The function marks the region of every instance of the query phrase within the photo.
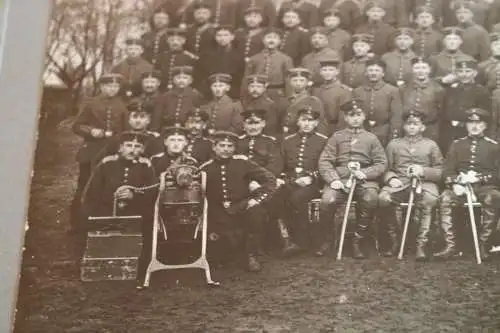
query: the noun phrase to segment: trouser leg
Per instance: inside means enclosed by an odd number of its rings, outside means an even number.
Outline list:
[[[365,258],[364,249],[362,249],[362,243],[365,243],[368,235],[368,231],[374,216],[374,211],[376,210],[378,202],[378,192],[376,188],[361,188],[357,189],[358,205],[358,219],[356,224],[354,237],[353,240],[353,257],[357,259],[361,259]]]
[[[440,203],[440,217],[441,223],[440,225],[443,232],[445,243],[445,248],[441,251],[434,254],[434,257],[441,259],[446,259],[455,256],[457,253],[456,237],[452,217],[452,204],[453,204],[459,201],[451,190],[447,189],[441,194]]]
[[[335,221],[335,214],[340,204],[344,203],[347,195],[343,190],[334,190],[329,187],[325,187],[323,190],[320,206],[320,219],[314,242],[317,249],[316,254],[318,256],[323,256],[333,247],[336,237],[336,232],[339,221]]]

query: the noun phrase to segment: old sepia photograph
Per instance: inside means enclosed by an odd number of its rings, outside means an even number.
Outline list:
[[[500,333],[500,17],[500,0],[54,0],[46,34],[37,131],[13,333],[233,333],[363,333]]]

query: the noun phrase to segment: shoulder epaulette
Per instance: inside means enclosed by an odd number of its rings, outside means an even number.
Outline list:
[[[327,139],[329,138],[325,135],[317,132],[315,132],[316,135],[322,138]]]
[[[102,164],[107,163],[113,161],[115,161],[119,159],[119,155],[115,154],[114,155],[110,155],[103,158],[101,161]]]
[[[340,86],[342,88],[349,91],[353,91],[353,88],[347,85],[341,83]]]
[[[468,138],[468,136],[463,136],[465,137],[458,138],[452,141],[454,142],[458,142],[464,140]]]
[[[273,136],[265,134],[262,134],[263,137],[268,138],[274,141],[276,141],[276,138]]]
[[[141,163],[145,164],[149,166],[151,166],[151,162],[148,158],[144,157],[139,157],[138,160],[139,163]]]
[[[151,155],[151,159],[156,158],[160,158],[164,156],[166,154],[163,152],[156,154],[152,156]]]
[[[199,60],[199,57],[196,55],[186,50],[184,50],[183,53],[191,58],[195,60]]]
[[[244,139],[246,136],[246,134],[244,134],[238,137],[240,139]]]
[[[484,139],[489,142],[494,144],[498,144],[498,142],[491,138],[485,136]]]
[[[213,163],[215,161],[212,159],[209,160],[199,166],[199,169],[201,169]]]
[[[297,135],[296,133],[289,135],[284,138],[284,140],[290,139],[291,138]]]
[[[161,135],[157,132],[153,131],[150,131],[146,132],[156,138],[160,136]]]
[[[301,26],[300,27],[299,25],[298,30],[305,32],[309,32],[309,30]]]
[[[233,155],[232,157],[233,159],[244,160],[248,160],[248,157],[244,155]]]

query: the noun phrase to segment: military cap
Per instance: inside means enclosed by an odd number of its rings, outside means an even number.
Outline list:
[[[460,27],[456,27],[452,26],[454,27],[446,27],[442,29],[442,31],[445,36],[448,35],[457,35],[461,37],[462,37],[463,33],[463,29],[459,28]]]
[[[367,13],[370,9],[375,8],[380,8],[385,10],[384,4],[385,4],[383,0],[372,0],[368,2],[364,8],[364,12]]]
[[[424,6],[419,6],[416,10],[416,16],[417,16],[423,13],[427,13],[432,15],[433,17],[434,15],[434,11],[433,7],[426,5],[422,5]]]
[[[208,79],[211,84],[217,82],[221,82],[225,83],[230,84],[232,80],[232,76],[228,74],[224,73],[217,73],[210,75]]]
[[[284,8],[282,13],[284,14],[288,12],[292,12],[300,15],[300,9],[296,7],[292,6],[290,7]]]
[[[187,136],[189,132],[190,131],[186,128],[179,125],[181,124],[177,124],[174,126],[169,126],[162,129],[162,136],[163,138],[167,138],[170,136],[174,135],[178,135]]]
[[[403,116],[403,122],[406,122],[404,123],[411,121],[419,120],[423,123],[427,122],[426,121],[426,117],[425,114],[419,111],[409,111],[411,112],[404,113]]]
[[[310,117],[313,119],[317,119],[320,117],[320,113],[319,110],[314,109],[310,106],[306,106],[298,110],[297,115],[298,117],[305,116]]]
[[[377,58],[372,58],[367,60],[366,63],[366,68],[370,66],[376,65],[381,67],[381,68],[385,70],[387,65],[386,64],[380,57],[375,57]]]
[[[456,64],[457,68],[466,68],[477,69],[477,63],[475,60],[471,59],[460,59],[462,60],[458,60]]]
[[[488,121],[490,117],[490,115],[486,110],[479,108],[471,108],[466,111],[468,121]]]
[[[329,34],[329,29],[325,27],[321,26],[317,26],[312,28],[309,30],[311,36],[318,34],[326,36],[330,35]]]
[[[193,7],[194,10],[202,8],[209,9],[211,10],[212,8],[208,1],[202,0],[198,0],[194,2]]]
[[[262,14],[263,13],[263,9],[261,7],[257,6],[250,6],[244,10],[244,14],[254,13],[258,13]]]
[[[363,102],[359,100],[355,99],[353,99],[349,101],[345,103],[344,103],[340,106],[340,110],[347,114],[357,112],[364,112],[363,108],[361,107]]]
[[[413,40],[415,37],[415,33],[414,29],[407,27],[398,27],[393,34],[393,38],[395,38],[399,36],[404,35],[411,37]]]
[[[456,0],[451,3],[451,9],[455,11],[462,9],[472,10],[472,8],[471,4],[467,1]]]
[[[239,139],[238,135],[232,132],[226,131],[217,131],[211,136],[212,138],[214,143],[222,142],[235,143],[239,140]]]
[[[368,43],[369,44],[373,44],[374,40],[374,36],[370,34],[362,33],[357,33],[352,36],[352,43],[357,42],[359,41]]]
[[[233,33],[234,31],[234,26],[229,24],[221,24],[217,26],[216,26],[214,30],[216,32],[220,31],[221,30],[225,30],[229,31]]]
[[[123,82],[124,78],[121,74],[115,73],[106,73],[108,74],[103,74],[99,79],[98,83],[103,84],[108,84],[113,83],[120,84]]]
[[[329,66],[338,67],[341,63],[340,59],[326,59],[322,60],[319,60],[320,67],[324,67]]]
[[[161,71],[157,70],[153,70],[142,74],[141,77],[142,80],[148,78],[155,78],[161,81],[162,75]]]
[[[416,64],[417,63],[424,63],[429,64],[428,60],[427,60],[423,57],[415,57],[410,60],[410,61],[412,65]]]
[[[173,76],[180,74],[184,74],[191,75],[193,74],[193,67],[191,66],[176,66],[172,68],[172,72],[171,72]]]
[[[141,38],[133,36],[128,36],[125,40],[125,45],[136,45],[143,46],[143,40]]]
[[[248,75],[246,79],[248,84],[254,83],[258,83],[267,84],[268,82],[268,77],[264,75],[256,74],[252,75]]]
[[[495,42],[500,40],[500,33],[498,32],[493,32],[489,34],[490,39],[491,43]]]
[[[300,67],[296,67],[298,68],[293,68],[289,70],[288,69],[287,76],[290,77],[304,77],[308,79],[311,79],[312,75],[311,71],[309,69]]]
[[[254,118],[258,118],[261,120],[266,120],[267,110],[263,109],[248,109],[241,112],[241,115],[245,120]]]
[[[269,34],[276,34],[281,37],[281,30],[279,28],[273,27],[269,27],[263,31],[263,36],[265,36]]]
[[[198,108],[194,108],[187,112],[186,117],[189,118],[199,118],[203,121],[207,121],[209,120],[209,116],[207,112]]]
[[[186,29],[179,27],[177,28],[168,28],[166,31],[167,37],[172,36],[177,36],[186,37],[187,32]]]
[[[338,16],[340,15],[340,11],[338,7],[336,6],[332,6],[332,7],[323,12],[323,17],[334,16]]]
[[[145,144],[147,140],[147,136],[141,133],[130,131],[125,131],[127,132],[123,132],[118,135],[118,140],[120,143],[129,142],[135,142],[140,143],[144,145]]]

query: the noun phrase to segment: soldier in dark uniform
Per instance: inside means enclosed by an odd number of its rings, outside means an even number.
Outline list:
[[[124,215],[142,215],[142,228],[143,246],[139,261],[137,284],[139,289],[144,278],[151,252],[152,236],[153,206],[156,191],[153,187],[156,183],[155,173],[148,159],[139,155],[144,150],[144,136],[137,133],[128,133],[124,132],[120,136],[121,145],[117,154],[105,157],[95,169],[85,189],[82,202],[85,216],[99,216]]]
[[[296,123],[298,128],[297,133],[285,137],[281,145],[281,151],[278,167],[272,170],[278,170],[281,174],[278,184],[281,186],[273,200],[276,204],[276,210],[271,213],[276,216],[280,216],[286,224],[281,226],[284,239],[284,247],[283,251],[285,255],[290,255],[302,250],[309,249],[313,246],[314,232],[310,227],[308,211],[308,205],[310,201],[318,196],[321,185],[321,180],[317,171],[318,158],[327,140],[326,136],[315,131],[319,123],[320,112],[304,105],[297,113]]]
[[[395,0],[371,0],[365,8],[365,10],[368,10],[369,6],[373,4],[380,6],[384,9],[385,13],[383,21],[389,25],[395,27],[401,27],[408,26],[409,22],[409,10],[405,1]]]
[[[211,10],[211,22],[214,26],[223,25],[230,25],[234,27],[236,24],[236,7],[235,2],[222,0],[204,0],[210,6]],[[191,2],[187,7],[184,13],[185,20],[186,24],[190,25],[196,21],[194,15],[194,11],[200,1],[201,0],[196,0]]]
[[[448,4],[449,0],[407,0],[408,6],[407,4],[408,11],[412,14],[413,18],[413,22],[416,22],[418,16],[421,12],[421,8],[426,8],[426,10],[432,17],[433,23],[430,25],[442,26],[443,17],[446,12],[450,10],[446,5]]]
[[[319,24],[319,15],[318,8],[313,4],[307,1],[303,0],[285,0],[281,5],[280,10],[278,16],[278,21],[281,20],[284,14],[288,9],[292,9],[297,12],[300,16],[300,23],[303,28],[309,29]]]
[[[490,48],[492,54],[490,58],[478,64],[478,75],[477,82],[487,87],[491,91],[497,89],[500,85],[500,33],[491,33],[490,36],[491,43]]]
[[[180,165],[191,165],[196,166],[201,164],[193,158],[193,157],[186,153],[185,149],[189,143],[187,138],[188,132],[186,128],[178,126],[171,126],[163,129],[161,136],[164,146],[163,151],[151,157],[151,163],[157,175],[159,175],[166,171],[170,167],[175,164]]]
[[[386,226],[386,231],[391,241],[391,245],[384,254],[384,256],[393,256],[397,251],[399,242],[398,235],[398,221],[396,215],[397,205],[403,202],[407,202],[412,188],[420,187],[421,192],[415,194],[415,204],[418,209],[418,217],[419,229],[417,235],[416,260],[427,260],[426,248],[428,243],[433,213],[433,209],[437,206],[439,198],[439,190],[438,185],[441,179],[443,156],[436,142],[421,135],[425,129],[425,117],[420,112],[406,114],[404,118],[404,126],[405,136],[391,141],[387,147],[386,152],[388,160],[388,169],[384,176],[384,186],[379,194],[379,203]],[[416,179],[417,183],[412,184],[412,179]]]
[[[152,112],[150,115],[151,119],[148,125],[149,129],[156,131],[160,128],[154,124],[155,120],[154,119],[155,115],[162,114],[166,101],[164,96],[160,93],[159,89],[161,85],[161,80],[162,74],[159,70],[155,70],[149,73],[144,73],[142,77],[142,93],[131,101],[132,104],[140,104],[144,108]]]
[[[468,135],[453,142],[444,162],[443,177],[446,187],[441,196],[440,201],[441,225],[444,235],[446,245],[444,249],[434,255],[435,258],[444,259],[452,257],[458,252],[455,239],[456,234],[454,228],[458,226],[452,222],[452,204],[464,203],[466,187],[471,186],[482,206],[483,224],[478,227],[481,257],[485,260],[489,255],[488,241],[495,227],[496,222],[496,214],[499,206],[500,192],[498,188],[498,171],[500,167],[500,154],[498,142],[484,135],[489,117],[488,111],[476,108],[468,110],[467,129]]]
[[[92,166],[97,163],[96,159],[104,148],[111,137],[120,133],[125,130],[127,119],[127,110],[126,106],[118,95],[123,78],[117,74],[105,74],[99,80],[101,94],[82,102],[82,105],[73,125],[73,131],[85,140],[77,153],[76,158],[79,165],[79,172],[76,189],[71,208],[71,216],[72,228],[76,231],[81,230],[81,216],[80,203],[82,191],[87,183],[92,171]]]
[[[489,90],[483,86],[475,82],[477,71],[477,63],[473,60],[467,61],[458,61],[456,73],[457,71],[458,84],[447,88],[445,94],[443,110],[441,115],[440,144],[442,151],[447,151],[454,140],[461,138],[467,135],[466,123],[468,118],[467,110],[476,107],[489,111],[491,110],[491,98]]]
[[[282,11],[280,22],[283,27],[280,46],[280,51],[291,57],[293,61],[294,66],[298,66],[301,62],[303,58],[310,50],[310,37],[307,29],[300,25],[301,19],[298,10],[291,8]]]
[[[329,251],[334,241],[336,226],[333,219],[336,209],[345,202],[349,190],[346,186],[347,181],[350,177],[349,165],[356,162],[360,164],[360,169],[352,172],[358,182],[354,191],[354,197],[357,203],[356,207],[358,218],[353,243],[353,258],[362,260],[365,256],[362,247],[362,240],[367,238],[368,229],[373,218],[374,212],[377,207],[379,186],[378,179],[385,171],[387,167],[387,159],[383,147],[375,135],[363,129],[366,116],[360,101],[352,100],[341,106],[347,127],[335,133],[328,140],[319,158],[318,167],[321,176],[325,183],[322,194],[320,209],[320,232],[318,244],[321,244],[316,254],[321,257]]]
[[[166,37],[167,31],[170,21],[170,17],[168,11],[163,7],[159,7],[154,10],[149,23],[151,30],[143,35],[141,37],[143,42],[144,48],[143,58],[147,61],[152,64],[155,69],[159,69],[160,55],[167,50],[168,46]]]
[[[195,108],[187,113],[187,119],[185,123],[185,127],[188,131],[187,137],[188,141],[185,151],[188,155],[192,157],[201,164],[206,162],[211,158],[212,150],[212,143],[205,135],[209,118],[208,114],[202,111],[198,108]]]
[[[366,62],[374,55],[371,52],[371,46],[373,42],[373,39],[371,35],[363,34],[355,34],[352,38],[352,43],[353,59],[343,63],[341,68],[342,78],[342,82],[352,88],[356,88],[362,85],[365,81],[365,74]]]
[[[271,0],[238,0],[236,6],[236,21],[241,27],[243,24],[243,18],[246,10],[250,7],[258,7],[262,9],[262,14],[263,18],[262,27],[270,27],[275,25],[276,21],[277,11],[275,3]]]
[[[473,15],[473,21],[477,24],[481,26],[486,27],[486,22],[489,9],[491,4],[487,3],[491,0],[447,0],[447,9],[444,13],[443,22],[443,26],[446,27],[453,26],[459,24],[459,21],[456,14],[456,11],[459,7],[466,6],[472,11]]]
[[[207,176],[206,190],[208,203],[208,223],[210,243],[208,249],[209,255],[217,244],[226,241],[228,246],[221,246],[221,250],[226,254],[237,250],[237,244],[244,244],[245,252],[247,258],[248,270],[254,272],[261,270],[261,266],[257,258],[260,249],[265,211],[263,203],[270,199],[276,187],[276,179],[273,174],[245,157],[234,155],[238,136],[231,132],[220,131],[213,134],[214,142],[213,146],[214,158],[200,166],[200,170],[206,172]],[[259,182],[260,188],[250,192],[249,184],[253,181]]]
[[[371,59],[366,64],[366,75],[368,83],[353,90],[353,97],[361,101],[363,109],[365,113],[365,128],[376,135],[384,147],[385,147],[390,140],[397,137],[401,134],[402,126],[402,107],[401,96],[397,88],[383,81],[385,67],[385,63],[381,60]]]
[[[206,1],[202,0],[194,2],[193,8],[194,24],[188,28],[187,33],[186,50],[201,58],[205,52],[213,47],[214,30],[215,26],[210,22],[213,15],[211,5]]]
[[[293,62],[292,58],[280,51],[279,48],[281,41],[281,33],[278,29],[272,28],[268,28],[263,34],[263,41],[265,48],[263,51],[249,58],[246,65],[244,77],[255,74],[263,75],[267,77],[269,82],[268,89],[269,97],[275,101],[284,96],[285,96],[285,84],[287,72],[289,69],[293,68]],[[241,93],[244,97],[244,92]]]
[[[266,118],[266,126],[264,129],[264,134],[275,136],[281,132],[279,121],[279,112],[276,104],[267,94],[267,88],[268,84],[267,77],[260,75],[251,75],[246,78],[246,82],[247,92],[242,100],[243,110],[252,109],[262,109],[267,111]]]
[[[342,61],[348,60],[352,57],[351,40],[351,34],[346,30],[340,27],[341,22],[341,18],[339,10],[333,8],[326,11],[322,16],[322,22],[327,30],[328,46],[332,49],[338,53]]]
[[[463,29],[462,37],[464,42],[461,46],[461,50],[465,53],[471,56],[478,61],[483,61],[489,58],[490,54],[490,44],[489,35],[486,29],[473,21],[473,13],[470,6],[463,4],[458,6],[455,11],[459,26]]]
[[[324,60],[320,62],[320,75],[323,77],[324,81],[321,86],[313,88],[312,94],[320,99],[324,107],[326,121],[328,125],[328,129],[325,134],[329,136],[344,127],[343,116],[340,111],[340,106],[352,99],[352,89],[339,81],[339,75],[340,61],[337,59],[332,59],[328,60]]]
[[[168,33],[167,41],[168,41],[169,50],[165,52],[161,55],[160,68],[162,75],[162,91],[170,91],[173,87],[173,68],[180,66],[189,66],[194,67],[199,59],[195,54],[183,49],[186,42],[186,30],[179,28],[170,28],[167,33]]]
[[[126,48],[126,59],[125,59],[117,64],[112,68],[111,72],[119,74],[124,78],[121,94],[124,98],[129,100],[140,93],[141,89],[141,78],[144,73],[149,73],[153,70],[153,66],[148,62],[142,58],[143,50],[144,52],[142,39],[129,37],[125,40]]]
[[[264,49],[263,38],[264,29],[262,26],[262,9],[258,7],[248,7],[244,13],[244,21],[245,23],[244,27],[238,28],[235,32],[235,42],[240,51],[240,57],[246,62],[253,56]]]
[[[357,28],[356,33],[363,33],[373,35],[373,41],[372,52],[380,56],[392,50],[392,38],[395,28],[383,20],[387,13],[383,3],[376,1],[372,1],[364,9],[367,19],[366,23]],[[398,3],[403,1],[397,1]]]
[[[415,26],[415,38],[413,46],[413,50],[418,56],[426,59],[433,54],[439,53],[442,49],[443,33],[434,27],[436,17],[433,13],[434,7],[423,6],[417,9],[414,20]]]
[[[426,120],[426,127],[423,136],[429,138],[439,143],[439,122],[441,117],[444,101],[445,89],[437,82],[430,78],[431,68],[430,64],[421,58],[414,58],[412,61],[412,80],[400,88],[400,92],[403,105],[403,114],[412,113],[417,111],[423,114]]]
[[[416,55],[411,49],[414,42],[414,31],[409,28],[398,28],[394,35],[394,43],[396,47],[393,51],[384,54],[381,59],[385,62],[386,66],[384,81],[398,87],[411,80],[412,72],[412,59],[416,57]]]
[[[340,18],[340,27],[345,30],[353,33],[362,22],[362,15],[360,6],[356,2],[352,0],[321,0],[318,10],[320,15],[324,15],[327,11],[334,10],[338,11],[338,14]]]

